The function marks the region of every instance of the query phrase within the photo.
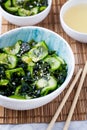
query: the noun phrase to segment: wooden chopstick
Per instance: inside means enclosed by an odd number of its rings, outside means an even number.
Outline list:
[[[82,71],[82,69],[80,69],[76,75],[70,86],[63,99],[56,112],[48,126],[46,130],[52,130],[52,128],[54,124],[60,113],[63,107],[71,92],[79,78]]]
[[[69,112],[66,122],[64,126],[63,130],[68,130],[68,129],[70,122],[71,119],[76,105],[80,92],[82,88],[83,83],[87,73],[87,61],[84,67],[82,75],[77,89],[74,99]]]

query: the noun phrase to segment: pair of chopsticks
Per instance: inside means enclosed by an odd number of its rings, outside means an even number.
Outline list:
[[[71,107],[67,118],[64,126],[63,130],[68,130],[69,125],[74,111],[78,98],[80,94],[80,92],[82,88],[82,86],[84,82],[87,72],[87,63],[86,61],[83,71],[83,73],[81,68],[80,70],[79,70],[71,84],[63,99],[56,112],[48,126],[46,130],[52,130],[53,126],[61,111],[64,105],[70,94],[74,87],[80,76],[81,75],[81,78],[80,78],[78,87],[73,101]],[[82,73],[82,75],[80,74]]]

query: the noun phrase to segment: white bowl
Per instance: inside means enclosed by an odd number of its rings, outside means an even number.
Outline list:
[[[43,11],[35,15],[31,16],[24,16],[26,17],[16,16],[11,14],[7,12],[0,6],[0,11],[3,17],[11,23],[19,26],[23,26],[34,25],[40,22],[46,18],[50,11],[52,3],[52,0],[48,0],[48,4],[47,8]]]
[[[60,19],[61,25],[65,32],[72,38],[80,42],[87,43],[87,33],[77,31],[73,29],[65,23],[64,19],[63,18],[65,12],[71,7],[79,4],[83,4],[83,3],[87,4],[87,0],[70,0],[66,2],[62,7],[60,11]],[[79,22],[80,22],[80,21],[79,20]]]
[[[29,40],[33,39],[38,42],[44,39],[50,49],[55,50],[58,54],[58,55],[64,59],[68,66],[68,71],[67,76],[63,84],[57,89],[51,93],[45,96],[33,99],[26,100],[22,100],[16,99],[11,98],[0,95],[0,105],[10,109],[21,110],[33,109],[44,105],[48,103],[58,96],[67,86],[69,82],[72,77],[74,70],[75,63],[74,58],[73,52],[72,51],[68,43],[60,36],[56,33],[50,30],[40,27],[32,26],[28,26],[30,27],[23,27],[12,30],[6,33],[1,35],[0,38],[0,48],[13,45],[13,43],[15,43],[20,39],[24,41],[31,41]]]

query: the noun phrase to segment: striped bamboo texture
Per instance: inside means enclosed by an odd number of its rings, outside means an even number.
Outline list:
[[[6,109],[7,108],[0,107],[0,124],[11,124],[28,123],[38,123],[40,122],[45,123],[43,122],[49,123],[52,118],[56,110],[65,94],[68,88],[68,85],[67,87],[58,97],[48,104],[43,106],[43,107],[38,108],[33,110],[19,111]],[[68,36],[67,35],[62,29],[60,23],[59,17],[60,11],[61,6],[67,1],[65,0],[53,0],[51,11],[45,20],[44,20],[40,23],[36,25],[39,26],[47,28],[53,31],[54,31],[60,35],[68,42],[72,49],[75,57],[75,71],[73,77],[81,66],[83,68],[84,65],[86,60],[87,60],[87,45],[83,43],[80,43],[72,39]],[[83,86],[81,93],[73,115],[72,120],[87,120],[87,77],[86,79]],[[67,117],[69,110],[75,94],[77,88],[77,84],[75,87],[75,88],[70,95],[70,96],[64,107],[61,112],[57,120],[57,122],[60,121],[65,121]],[[11,24],[3,18],[2,23],[2,33],[4,33],[12,29],[17,28],[17,26]]]

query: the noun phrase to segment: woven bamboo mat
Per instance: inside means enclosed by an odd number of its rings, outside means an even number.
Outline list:
[[[0,108],[0,122],[1,124],[5,124],[9,123],[12,124],[25,123],[29,123],[36,122],[34,123],[45,122],[50,122],[50,121],[54,114],[61,101],[65,94],[68,88],[68,86],[57,98],[48,104],[43,106],[43,107],[38,108],[33,110],[21,111],[11,110],[1,107]],[[73,77],[80,67],[82,67],[82,69],[84,65],[86,60],[87,60],[87,45],[82,43],[80,43],[72,39],[68,36],[66,34],[62,29],[60,25],[59,16],[60,9],[62,5],[67,1],[65,0],[53,0],[51,12],[50,13],[45,20],[44,19],[41,23],[37,24],[37,26],[41,26],[49,29],[54,31],[62,36],[70,45],[73,51],[75,58],[75,71]],[[73,115],[72,120],[87,120],[87,77],[86,79],[83,86],[81,93]],[[68,114],[71,104],[73,100],[73,98],[75,94],[76,88],[78,86],[75,86],[75,88],[72,92],[69,98],[61,112],[57,120],[57,122],[66,120],[66,118]],[[8,31],[9,30],[16,28],[17,26],[11,24],[3,18],[2,25],[2,33],[4,33]]]

